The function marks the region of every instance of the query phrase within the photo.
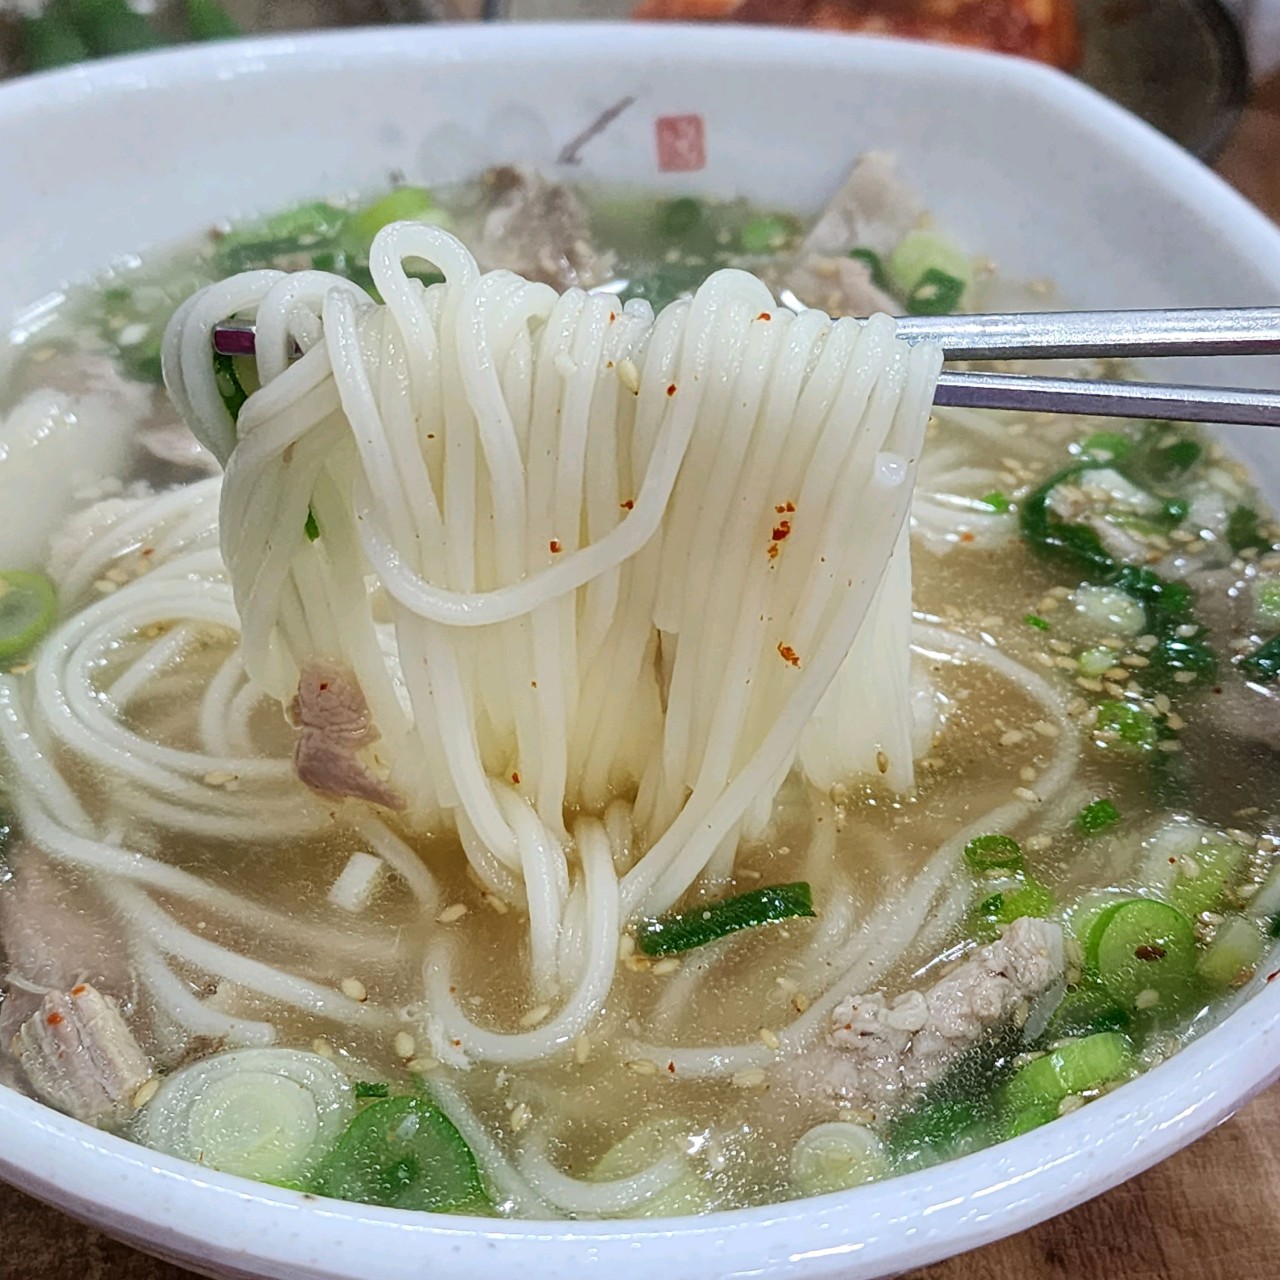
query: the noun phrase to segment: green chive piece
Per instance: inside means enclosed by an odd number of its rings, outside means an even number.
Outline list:
[[[356,1081],[353,1087],[354,1096],[358,1099],[381,1098],[389,1097],[391,1087],[385,1082],[374,1082]]]
[[[665,916],[640,922],[636,929],[636,945],[647,956],[660,956],[696,948],[742,930],[789,919],[815,916],[810,886],[802,881],[765,887],[734,897]]]
[[[1025,858],[1021,847],[1016,840],[1004,834],[993,833],[979,836],[968,842],[964,849],[965,860],[973,870],[980,872],[999,870],[1019,871],[1025,868]]]
[[[1051,630],[1051,625],[1045,618],[1033,613],[1024,614],[1023,622],[1026,625],[1042,631],[1047,631]]]
[[[1134,451],[1134,441],[1117,432],[1103,432],[1093,433],[1083,442],[1081,448],[1085,455],[1092,459],[1105,462],[1112,462],[1122,460]]]
[[[787,246],[794,234],[794,226],[788,219],[775,215],[762,215],[749,219],[742,227],[739,241],[741,250],[746,254],[757,255],[776,253]]]
[[[309,507],[304,529],[307,537],[309,541],[313,542],[319,539],[320,535],[320,529],[313,510]]]
[[[886,272],[884,262],[880,255],[873,250],[863,247],[859,247],[850,250],[847,256],[863,263],[868,269],[873,285],[885,292],[889,292],[891,288]]]
[[[1258,649],[1241,660],[1240,665],[1249,679],[1257,683],[1271,683],[1280,678],[1280,634],[1271,638]]]
[[[1259,514],[1248,506],[1240,505],[1233,510],[1229,517],[1226,534],[1228,541],[1234,553],[1238,554],[1248,548],[1260,548],[1267,544],[1261,529]]]
[[[1077,816],[1076,823],[1085,835],[1092,835],[1119,822],[1122,816],[1110,799],[1100,798],[1085,806]]]
[[[994,513],[1007,513],[1013,508],[1009,498],[1003,493],[996,490],[982,497],[979,501]]]
[[[1141,753],[1155,749],[1160,737],[1159,727],[1154,717],[1125,702],[1109,698],[1099,704],[1096,725],[1098,732],[1116,736],[1112,744],[1129,753]]]
[[[938,268],[928,268],[904,300],[908,313],[914,315],[944,315],[955,311],[966,289],[965,281]]]

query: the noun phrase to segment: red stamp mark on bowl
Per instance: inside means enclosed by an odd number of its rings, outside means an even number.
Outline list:
[[[696,114],[658,117],[655,124],[658,164],[660,172],[688,172],[702,170],[706,164],[705,129],[703,116]]]

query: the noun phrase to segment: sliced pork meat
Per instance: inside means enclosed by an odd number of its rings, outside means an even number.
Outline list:
[[[405,808],[405,797],[378,777],[357,754],[380,737],[357,678],[349,669],[336,663],[312,662],[301,672],[297,694],[290,705],[290,717],[300,730],[294,758],[297,775],[310,788],[327,796],[359,798],[396,810]]]
[[[547,180],[533,170],[508,166],[494,169],[486,175],[491,201],[482,223],[478,239],[471,247],[484,270],[504,268],[562,290],[575,286],[588,289],[609,279],[613,255],[599,253],[590,242],[588,214],[580,199],[569,188]]]
[[[133,1100],[141,1086],[154,1075],[151,1062],[142,1051],[115,1003],[89,984],[79,984],[66,991],[48,991],[38,1010],[23,1024],[11,1047],[33,1089],[44,1102],[89,1124],[107,1127],[118,1123],[134,1110]]]
[[[894,160],[888,153],[869,152],[858,159],[845,182],[820,215],[801,246],[802,258],[812,255],[845,256],[851,248],[868,248],[883,257],[889,255],[902,237],[917,226],[924,211],[919,199],[898,177]]]
[[[879,992],[847,997],[833,1012],[827,1044],[837,1052],[827,1057],[825,1084],[827,1093],[878,1114],[900,1100],[913,1096],[944,1075],[957,1059],[996,1027],[1060,979],[1064,971],[1063,935],[1059,924],[1024,917],[1014,922],[1000,939],[979,949],[929,989],[909,991],[890,999]]]
[[[75,886],[32,845],[20,842],[5,852],[10,875],[0,881],[0,1021],[0,1046],[7,1045],[37,1007],[48,988],[66,990],[81,982],[89,982],[125,1000],[132,999],[133,987],[127,957],[120,945],[107,908],[97,893],[87,886]]]
[[[903,309],[891,296],[876,286],[868,267],[863,261],[845,256],[829,256],[812,254],[804,257],[786,270],[782,277],[785,284],[807,306],[817,308],[832,316],[867,316],[879,313],[897,316]]]

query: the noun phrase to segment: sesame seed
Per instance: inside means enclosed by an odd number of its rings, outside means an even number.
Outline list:
[[[1046,720],[1039,720],[1032,725],[1032,729],[1039,735],[1048,739],[1056,739],[1060,734],[1060,730],[1058,726]]]
[[[618,951],[618,955],[619,959],[624,961],[635,955],[636,948],[635,939],[630,933],[625,933],[620,936]]]
[[[1029,804],[1039,803],[1040,798],[1036,792],[1025,787],[1019,787],[1014,789],[1013,794],[1015,797]]]
[[[1182,751],[1182,744],[1176,740],[1172,739],[1163,739],[1156,744],[1160,751],[1167,753],[1177,753]]]
[[[1052,847],[1053,843],[1053,837],[1046,834],[1038,834],[1028,837],[1024,842],[1025,847],[1032,852],[1040,852],[1045,851]]]
[[[396,1057],[406,1061],[412,1059],[415,1055],[416,1044],[413,1036],[404,1030],[395,1034],[392,1045]]]
[[[436,917],[436,921],[441,924],[450,924],[456,922],[466,915],[468,909],[465,903],[455,902],[442,910]]]
[[[339,988],[345,996],[354,1001],[362,1003],[367,1000],[367,990],[364,984],[358,979],[354,977],[343,978]]]
[[[527,1104],[521,1102],[516,1105],[511,1112],[510,1125],[512,1132],[518,1132],[527,1126],[531,1118],[531,1112]]]
[[[1181,670],[1174,672],[1173,679],[1176,683],[1183,684],[1189,684],[1194,682],[1196,678],[1195,673],[1189,671]]]
[[[1160,1002],[1160,997],[1158,992],[1150,987],[1139,992],[1135,1000],[1135,1007],[1141,1010],[1145,1010],[1157,1006]]]
[[[574,1042],[574,1061],[579,1065],[585,1064],[591,1056],[592,1046],[588,1035],[582,1034]]]
[[[438,1058],[429,1056],[412,1057],[406,1064],[406,1069],[415,1074],[425,1074],[437,1069],[442,1065]]]
[[[1145,634],[1135,639],[1133,647],[1140,652],[1148,652],[1154,649],[1158,645],[1158,640],[1156,636],[1152,634]]]
[[[810,1006],[810,1000],[802,991],[797,991],[792,995],[790,1003],[797,1013],[803,1013],[807,1011]]]
[[[1185,727],[1186,723],[1184,719],[1175,712],[1169,710],[1166,716],[1166,722],[1169,728],[1175,731],[1179,731]]]
[[[1100,693],[1104,690],[1101,680],[1085,677],[1077,677],[1076,682],[1078,686],[1091,692]]]
[[[1114,681],[1123,681],[1128,679],[1130,674],[1128,670],[1121,666],[1113,666],[1104,673],[1105,678]]]
[[[153,1075],[139,1087],[132,1096],[131,1105],[136,1110],[145,1106],[157,1093],[161,1084],[159,1077]]]
[[[1180,638],[1189,638],[1195,636],[1198,629],[1195,624],[1181,624],[1175,630],[1175,635]]]
[[[669,956],[658,961],[652,968],[652,973],[656,976],[666,976],[678,972],[683,965],[679,957]]]
[[[1125,665],[1137,669],[1145,668],[1150,666],[1150,660],[1141,654],[1132,653],[1124,656],[1120,661]]]
[[[737,1088],[755,1088],[764,1084],[767,1078],[764,1070],[756,1068],[736,1072],[731,1078],[731,1083]]]
[[[504,915],[508,913],[510,909],[509,905],[501,898],[489,891],[484,891],[481,895],[482,901],[497,914]]]
[[[626,1068],[634,1074],[642,1076],[653,1076],[658,1074],[658,1065],[650,1059],[629,1060],[625,1064]]]
[[[999,740],[1000,745],[1004,747],[1016,746],[1023,741],[1025,736],[1021,731],[1015,730],[1009,730],[1002,734]]]
[[[334,1048],[329,1041],[323,1038],[317,1038],[312,1041],[311,1046],[312,1051],[318,1055],[327,1059],[331,1059],[336,1056]]]
[[[1157,711],[1163,714],[1167,714],[1171,708],[1171,701],[1166,693],[1157,693],[1152,700],[1154,706]]]
[[[1038,776],[1036,769],[1032,766],[1027,765],[1020,768],[1019,775],[1022,781],[1028,783],[1035,782]]]
[[[761,1027],[758,1032],[759,1038],[766,1046],[772,1050],[777,1050],[782,1046],[778,1034],[768,1027]]]
[[[1049,647],[1056,653],[1067,655],[1071,654],[1072,650],[1072,645],[1065,641],[1056,638],[1049,640]]]
[[[524,1014],[519,1021],[520,1027],[529,1028],[537,1026],[549,1016],[551,1009],[549,1004],[544,1003],[536,1006]]]

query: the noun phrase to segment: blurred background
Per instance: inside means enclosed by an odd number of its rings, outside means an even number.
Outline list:
[[[1248,106],[1274,118],[1280,107],[1274,76],[1280,66],[1280,0],[0,0],[0,75],[15,75],[88,59],[191,40],[221,38],[238,33],[299,31],[312,28],[413,22],[616,19],[764,23],[803,28],[904,35],[1024,55],[1055,65],[1107,93],[1204,158],[1215,158],[1236,135]]]

